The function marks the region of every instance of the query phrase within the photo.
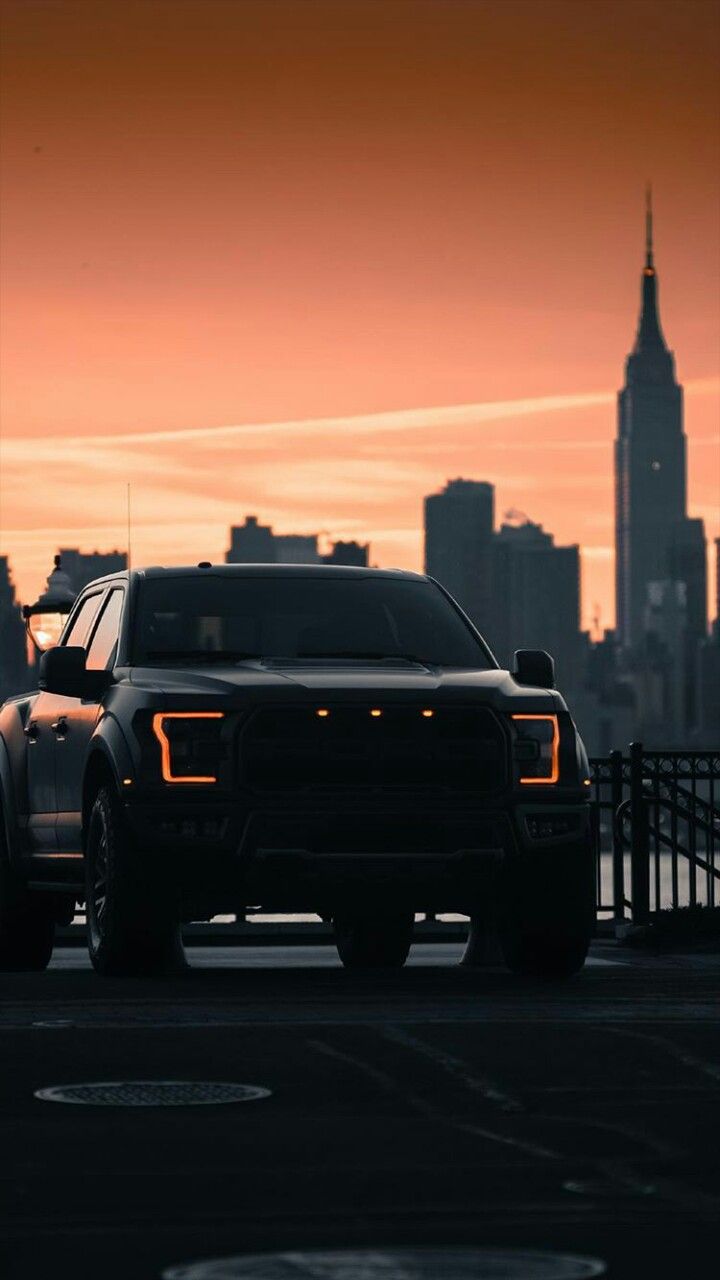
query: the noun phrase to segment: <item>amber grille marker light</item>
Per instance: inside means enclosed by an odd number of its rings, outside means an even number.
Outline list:
[[[370,712],[371,717],[376,718],[380,717],[382,715],[382,711],[379,709],[372,709]]]
[[[169,783],[217,783],[217,777],[213,775],[204,776],[198,775],[177,776],[172,773],[170,742],[164,730],[164,723],[169,720],[214,719],[223,719],[224,712],[172,712],[170,713],[156,713],[153,717],[153,730],[161,746],[162,778]]]
[[[514,714],[511,718],[515,721],[550,722],[553,727],[553,734],[551,744],[551,772],[549,777],[520,777],[520,783],[529,785],[538,784],[556,784],[559,779],[559,744],[560,740],[558,718],[556,714]]]
[[[425,718],[429,718],[433,717],[434,713],[433,709],[424,709],[421,714]]]
[[[320,718],[327,718],[329,715],[329,711],[325,708],[316,710],[316,715]]]

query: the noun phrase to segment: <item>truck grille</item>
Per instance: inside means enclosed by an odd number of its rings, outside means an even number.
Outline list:
[[[422,708],[381,708],[381,715],[371,715],[372,707],[335,707],[327,703],[321,708],[263,709],[252,715],[242,734],[240,758],[243,783],[257,790],[323,791],[329,789],[376,790],[434,790],[482,793],[500,789],[506,780],[506,746],[501,726],[489,709],[434,708],[431,716],[423,715]]]

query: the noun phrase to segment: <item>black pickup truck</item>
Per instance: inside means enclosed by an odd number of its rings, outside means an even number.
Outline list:
[[[514,673],[500,669],[480,635],[441,586],[428,577],[394,570],[284,565],[200,566],[193,568],[149,568],[110,576],[86,586],[73,607],[59,644],[40,659],[39,691],[7,700],[0,711],[0,969],[43,969],[50,960],[56,924],[70,921],[78,902],[85,902],[89,953],[96,970],[105,974],[153,972],[179,956],[181,923],[253,908],[279,912],[314,912],[333,923],[339,955],[348,967],[402,965],[409,951],[415,911],[460,912],[491,923],[512,971],[564,977],[583,966],[592,930],[593,898],[586,752],[554,680],[552,659],[540,651],[518,651]]]

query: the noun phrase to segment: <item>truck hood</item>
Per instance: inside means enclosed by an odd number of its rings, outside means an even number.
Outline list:
[[[127,674],[132,686],[154,692],[168,705],[179,698],[205,698],[209,707],[221,703],[235,707],[289,700],[301,702],[337,697],[347,701],[388,698],[395,702],[414,701],[425,698],[431,701],[456,702],[471,701],[497,707],[511,705],[515,710],[520,702],[529,710],[547,711],[565,706],[557,692],[518,684],[509,672],[501,669],[481,670],[446,668],[410,663],[349,662],[249,661],[226,666],[136,667]]]

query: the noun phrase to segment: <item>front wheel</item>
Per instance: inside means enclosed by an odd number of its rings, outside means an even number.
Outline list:
[[[398,968],[403,966],[407,958],[412,940],[414,917],[412,912],[397,911],[383,914],[357,914],[350,912],[338,912],[334,917],[333,923],[338,954],[345,968]]]
[[[567,979],[582,969],[593,937],[595,916],[592,850],[588,839],[582,838],[575,843],[542,850],[536,854],[509,861],[504,865],[498,888],[497,922],[500,947],[507,967],[514,973],[546,980]]]
[[[500,932],[500,944],[506,966],[516,974],[550,980],[559,980],[568,978],[582,969],[590,946],[591,930],[582,926],[573,927],[558,925],[553,928],[511,926],[506,923]]]
[[[55,930],[55,911],[52,901],[43,893],[29,891],[18,879],[9,865],[4,846],[4,835],[0,829],[0,971],[41,971],[46,969],[52,956]],[[2,828],[2,817],[0,813],[0,828]]]
[[[108,976],[149,974],[180,967],[183,961],[178,910],[172,894],[165,893],[159,875],[152,873],[130,844],[120,806],[110,789],[103,788],[97,795],[91,813],[85,854],[87,939],[91,962],[98,973]]]

